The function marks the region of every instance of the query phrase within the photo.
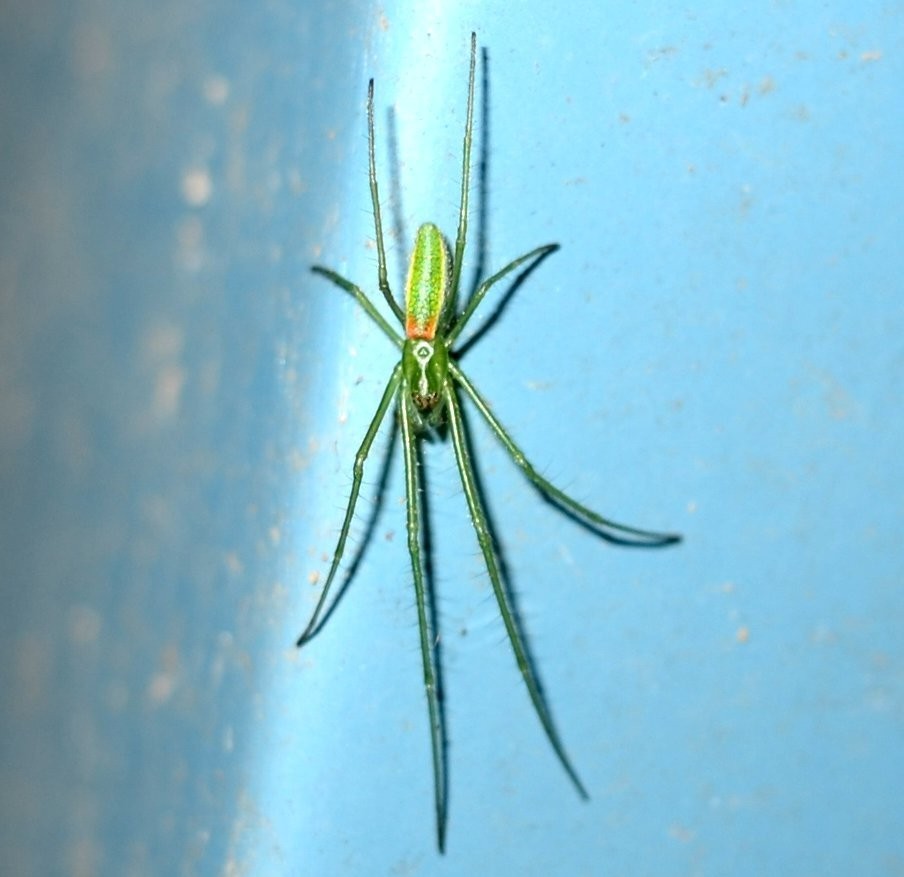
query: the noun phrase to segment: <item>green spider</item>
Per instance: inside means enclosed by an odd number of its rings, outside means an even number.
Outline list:
[[[423,433],[450,434],[470,516],[514,656],[537,715],[554,752],[583,800],[589,797],[560,740],[533,669],[500,567],[470,456],[458,394],[459,389],[469,397],[520,470],[548,500],[601,537],[628,544],[656,547],[679,543],[681,536],[647,531],[609,521],[565,494],[535,470],[461,369],[452,347],[490,289],[524,264],[526,273],[559,247],[557,243],[540,246],[512,261],[477,286],[461,313],[455,314],[467,232],[477,35],[472,32],[458,230],[450,267],[449,247],[436,225],[427,222],[418,229],[407,275],[404,311],[396,301],[388,284],[376,171],[374,140],[373,79],[369,82],[367,104],[369,151],[369,177],[377,246],[379,287],[391,311],[405,328],[403,339],[358,286],[329,269],[317,265],[310,269],[350,293],[401,352],[401,359],[392,372],[374,416],[355,457],[351,493],[325,585],[308,624],[296,643],[301,648],[321,630],[321,613],[342,560],[363,477],[364,465],[387,411],[396,402],[404,454],[407,507],[407,539],[413,575],[431,737],[437,838],[440,853],[445,850],[447,789],[443,717],[436,659],[436,640],[422,555],[422,534],[416,442]]]

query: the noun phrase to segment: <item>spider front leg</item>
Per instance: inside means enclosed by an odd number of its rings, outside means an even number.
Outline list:
[[[398,404],[402,444],[404,452],[407,505],[407,536],[415,589],[425,690],[428,706],[434,779],[434,790],[438,849],[444,853],[446,826],[446,806],[447,798],[444,729],[436,654],[436,643],[426,588],[426,579],[421,554],[422,532],[420,505],[420,493],[415,428],[410,391],[404,385]]]
[[[355,284],[330,269],[319,266],[312,266],[311,271],[328,279],[353,296],[358,303],[370,317],[393,342],[396,346],[401,348],[403,341],[388,322],[377,310],[366,294]]]
[[[480,498],[469,450],[461,410],[454,387],[448,382],[444,395],[453,445],[462,483],[472,522],[508,637],[518,666],[539,719],[550,743],[565,770],[582,798],[589,799],[588,794],[569,759],[553,723],[552,717],[543,697],[539,682],[533,670],[508,592],[502,581],[489,524]]]
[[[374,216],[375,233],[378,261],[378,285],[391,310],[401,322],[404,316],[403,311],[393,297],[388,280],[382,227],[381,214],[376,171],[374,122],[374,80],[370,79],[368,89],[367,109],[368,125],[369,183]]]
[[[510,273],[524,264],[533,260],[531,264],[525,269],[524,274],[529,273],[547,256],[559,249],[559,244],[553,243],[540,246],[513,260],[493,275],[481,283],[475,291],[464,310],[459,316],[446,334],[446,345],[452,346],[491,287]]]
[[[309,641],[320,630],[319,619],[343,556],[363,477],[364,465],[386,413],[398,393],[402,375],[401,362],[394,369],[384,391],[383,395],[356,455],[353,470],[352,487],[337,545],[333,557],[326,582],[308,624],[298,639],[296,644],[299,648]]]

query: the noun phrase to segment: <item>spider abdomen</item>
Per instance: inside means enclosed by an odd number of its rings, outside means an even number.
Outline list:
[[[445,303],[449,282],[449,252],[445,241],[438,227],[430,222],[419,226],[410,260],[405,291],[405,330],[407,339],[422,339],[433,342]]]

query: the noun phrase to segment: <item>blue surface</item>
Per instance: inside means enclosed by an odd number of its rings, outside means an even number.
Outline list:
[[[0,576],[4,599],[0,625],[0,856],[10,874],[881,875],[902,873],[902,596],[904,309],[901,305],[904,12],[893,3],[576,4],[568,15],[537,5],[458,4],[456,13],[399,4],[97,3],[4,6],[0,21]],[[686,544],[668,551],[631,551],[602,544],[539,500],[476,418],[470,417],[487,498],[550,706],[593,800],[580,803],[547,745],[511,657],[470,527],[449,446],[426,449],[442,627],[451,781],[448,855],[435,852],[430,757],[397,459],[355,581],[324,633],[301,654],[292,647],[322,584],[347,497],[352,459],[393,361],[393,349],[348,298],[307,270],[319,261],[374,289],[375,266],[366,171],[365,86],[375,76],[381,185],[410,235],[427,218],[454,234],[469,39],[473,27],[488,52],[489,136],[487,195],[487,271],[542,242],[561,242],[463,364],[542,472],[604,513],[632,524],[683,531]],[[383,442],[368,470],[356,549],[374,502]],[[388,108],[396,131],[400,198],[392,199]],[[408,239],[389,242],[391,278],[398,286]]]

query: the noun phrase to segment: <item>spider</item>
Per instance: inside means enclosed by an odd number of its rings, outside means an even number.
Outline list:
[[[404,310],[393,296],[387,276],[374,147],[374,80],[369,80],[367,102],[369,173],[378,261],[378,285],[388,306],[403,328],[404,337],[383,317],[360,287],[329,269],[318,265],[311,268],[351,295],[401,352],[355,458],[351,491],[327,578],[308,625],[296,642],[301,648],[322,629],[321,615],[342,560],[363,477],[364,466],[385,416],[394,404],[398,416],[404,457],[407,506],[407,541],[413,576],[432,751],[437,842],[441,854],[445,848],[447,813],[447,786],[442,705],[438,682],[436,642],[423,557],[423,531],[416,443],[426,434],[450,436],[470,516],[509,641],[533,706],[554,752],[582,799],[589,796],[565,751],[534,673],[508,590],[504,584],[487,516],[484,510],[471,459],[459,397],[461,392],[469,398],[514,462],[540,493],[565,513],[605,539],[655,548],[680,542],[680,535],[642,530],[611,521],[572,499],[535,470],[459,365],[453,346],[491,288],[524,265],[525,274],[559,247],[556,243],[540,246],[515,259],[478,285],[460,313],[455,311],[467,234],[476,62],[476,34],[472,33],[462,168],[458,230],[453,253],[435,223],[420,225],[408,267]]]

